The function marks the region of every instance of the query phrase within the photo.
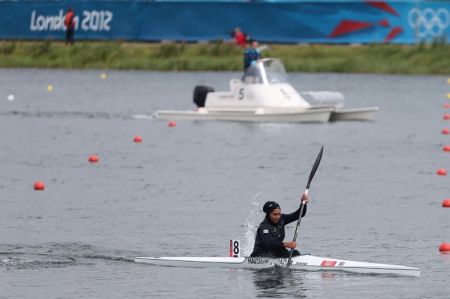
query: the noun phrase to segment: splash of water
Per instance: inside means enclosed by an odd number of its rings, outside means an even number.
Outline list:
[[[249,256],[253,249],[255,238],[256,233],[260,220],[261,222],[260,203],[264,200],[264,196],[263,192],[259,192],[253,196],[251,201],[252,205],[249,216],[246,221],[244,235],[242,244],[241,251],[244,256]]]

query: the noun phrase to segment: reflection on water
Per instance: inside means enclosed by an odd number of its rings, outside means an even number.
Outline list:
[[[303,285],[302,277],[296,274],[289,269],[276,267],[274,268],[257,270],[253,271],[253,279],[256,289],[258,297],[271,297],[273,298],[284,297],[306,298],[306,289]]]
[[[441,261],[447,265],[450,265],[450,253],[445,252],[441,252],[440,255],[440,257]]]
[[[321,275],[322,279],[325,280],[335,280],[336,278],[336,273],[326,272],[322,272]]]

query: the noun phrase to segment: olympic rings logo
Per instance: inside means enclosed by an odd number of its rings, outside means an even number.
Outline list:
[[[433,36],[434,37],[443,35],[444,31],[449,25],[449,14],[446,8],[440,8],[436,10],[430,9],[432,8],[427,8],[422,11],[416,8],[410,10],[408,17],[408,21],[411,28],[415,29],[419,37]]]

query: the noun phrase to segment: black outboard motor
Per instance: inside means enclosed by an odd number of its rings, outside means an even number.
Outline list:
[[[207,86],[197,86],[194,88],[193,95],[193,101],[197,106],[199,108],[204,107],[207,95],[207,93],[216,91],[211,87]]]

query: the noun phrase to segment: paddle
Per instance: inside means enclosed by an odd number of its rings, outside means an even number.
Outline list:
[[[320,163],[322,157],[323,151],[323,146],[321,146],[321,149],[316,159],[310,174],[306,187],[304,194],[308,195],[310,185],[313,178]],[[295,229],[293,240],[295,243],[297,236],[298,229],[300,226],[301,220],[304,207],[303,201],[301,201],[300,208],[299,218]],[[287,267],[290,267],[292,258],[293,251],[293,247],[290,251]]]

